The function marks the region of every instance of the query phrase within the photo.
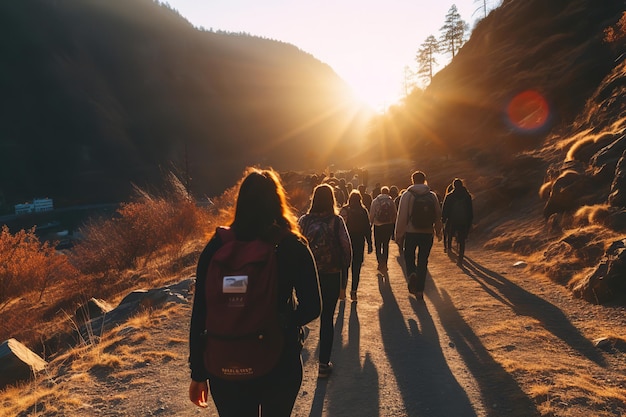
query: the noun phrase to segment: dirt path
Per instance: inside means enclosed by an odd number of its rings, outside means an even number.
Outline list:
[[[376,275],[375,255],[368,255],[362,273],[358,302],[342,301],[337,308],[335,339],[332,361],[336,364],[334,374],[327,380],[317,380],[317,322],[312,323],[303,355],[306,370],[293,416],[525,416],[618,416],[626,414],[626,355],[620,351],[604,352],[593,346],[591,340],[609,334],[626,335],[626,316],[623,309],[593,306],[572,298],[566,290],[513,266],[516,260],[512,255],[483,251],[470,247],[465,265],[459,269],[437,243],[431,255],[425,301],[419,302],[408,293],[396,246],[392,243],[388,280]],[[76,389],[76,393],[87,397],[90,404],[79,415],[110,416],[184,416],[217,415],[212,405],[208,411],[198,409],[187,401],[188,371],[186,364],[189,306],[185,306],[153,329],[140,348],[144,350],[170,352],[174,358],[155,363],[147,362],[126,373],[125,379],[113,374]]]

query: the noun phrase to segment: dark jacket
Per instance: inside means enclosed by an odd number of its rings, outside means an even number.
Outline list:
[[[300,327],[310,322],[319,316],[321,311],[321,300],[318,277],[313,257],[306,244],[294,235],[290,234],[280,242],[277,252],[279,289],[278,300],[284,300],[290,297],[294,288],[298,301],[293,310],[287,314],[288,322],[286,328],[286,342],[297,337]],[[189,364],[191,371],[191,378],[196,381],[206,380],[209,376],[204,367],[203,358],[203,342],[204,338],[206,306],[205,293],[205,279],[211,258],[222,245],[221,238],[216,234],[208,243],[201,254],[197,265],[195,293],[191,319]],[[294,342],[288,346],[295,346]]]
[[[372,246],[371,225],[369,219],[369,214],[366,208],[362,206],[354,206],[346,205],[341,208],[340,213],[345,222],[350,238],[353,243],[366,241],[369,246]]]
[[[471,227],[473,220],[473,209],[472,198],[466,188],[458,188],[445,196],[442,208],[442,220],[446,225],[458,230],[459,229],[468,229]],[[453,218],[453,208],[458,203],[463,210],[463,215],[460,219]]]

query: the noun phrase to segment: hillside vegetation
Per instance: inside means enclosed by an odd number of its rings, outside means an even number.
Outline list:
[[[450,64],[436,75],[425,91],[416,91],[403,102],[375,121],[376,137],[385,139],[370,142],[371,152],[397,158],[411,149],[416,165],[430,174],[429,183],[441,193],[454,177],[465,178],[475,198],[477,224],[474,232],[488,241],[487,246],[531,256],[536,270],[575,290],[577,294],[593,302],[606,302],[626,292],[624,251],[626,224],[625,172],[626,124],[624,93],[626,78],[625,1],[599,2],[588,0],[523,1],[508,0],[477,24],[469,40]],[[588,281],[592,276],[596,281],[605,276],[604,289]]]
[[[245,167],[254,164],[270,165],[282,170],[325,166],[336,159],[345,159],[354,140],[361,139],[367,109],[357,107],[350,90],[329,66],[291,44],[239,34],[216,33],[197,29],[173,10],[152,0],[10,0],[0,3],[0,49],[4,55],[0,79],[0,123],[4,129],[0,138],[0,201],[9,209],[16,203],[39,196],[53,197],[57,206],[89,202],[121,202],[131,196],[133,183],[143,187],[158,184],[164,173],[174,169],[186,180],[187,186],[198,197],[218,195],[235,182]]]

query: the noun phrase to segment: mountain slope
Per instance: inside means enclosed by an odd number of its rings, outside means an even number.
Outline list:
[[[450,64],[436,75],[424,92],[415,92],[387,115],[378,119],[372,137],[385,139],[370,141],[371,148],[395,157],[408,150],[420,168],[427,172],[430,184],[441,193],[454,177],[464,178],[475,197],[477,227],[474,233],[486,239],[492,247],[536,255],[536,269],[571,287],[581,295],[593,302],[611,299],[616,294],[626,294],[626,261],[623,254],[610,266],[606,263],[621,252],[605,252],[626,245],[625,139],[624,88],[626,81],[624,67],[626,1],[598,2],[587,0],[526,1],[508,0],[478,23],[469,40]],[[589,282],[590,276],[607,267],[615,271],[603,275],[616,277],[609,288],[598,288]],[[617,35],[610,39],[607,35],[611,30]]]
[[[4,199],[10,204],[39,195],[51,196],[61,203],[93,201],[117,201],[127,198],[131,183],[158,184],[164,171],[174,169],[189,180],[195,195],[215,195],[234,182],[246,165],[260,163],[282,169],[324,167],[331,157],[344,157],[347,145],[359,137],[366,109],[358,108],[347,86],[327,65],[289,44],[242,35],[198,31],[174,11],[150,0],[56,0],[11,0],[0,4],[0,49],[4,57],[0,77],[0,85],[6,93],[0,99],[2,127],[0,170]]]

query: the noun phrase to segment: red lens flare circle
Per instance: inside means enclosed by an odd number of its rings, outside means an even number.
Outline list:
[[[543,96],[538,92],[531,90],[527,90],[516,95],[510,102],[507,108],[507,114],[511,123],[518,128],[525,130],[535,130],[544,126],[549,118],[550,112],[549,105]]]

